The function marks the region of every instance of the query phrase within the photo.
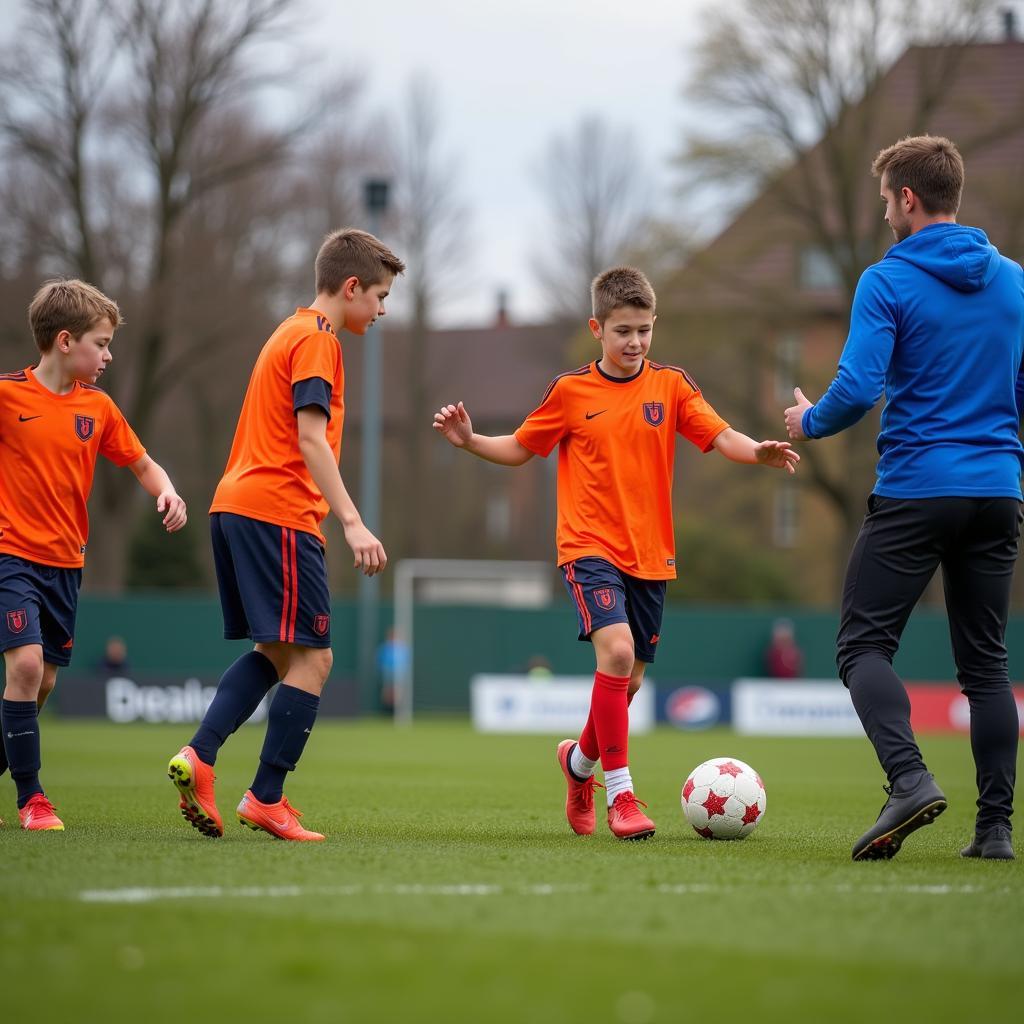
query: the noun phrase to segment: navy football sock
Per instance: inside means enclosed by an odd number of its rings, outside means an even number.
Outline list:
[[[215,764],[218,751],[230,735],[251,716],[272,686],[278,682],[277,669],[263,653],[253,650],[240,657],[226,671],[219,682],[216,694],[190,744],[204,763]]]
[[[0,776],[2,776],[8,767],[8,762],[2,734],[2,729],[0,729]]]
[[[250,791],[262,803],[275,803],[282,798],[284,782],[288,771],[294,770],[316,719],[320,697],[282,683],[269,709],[267,733],[260,757],[260,765]]]
[[[32,796],[43,791],[39,781],[40,759],[40,742],[38,722],[38,709],[36,701],[14,701],[3,699],[0,703],[0,721],[3,731],[3,740],[12,775],[17,788],[17,805],[20,810]]]

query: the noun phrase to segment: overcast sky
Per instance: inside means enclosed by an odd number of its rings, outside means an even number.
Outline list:
[[[650,184],[659,215],[680,220],[684,214],[669,163],[688,126],[698,125],[702,115],[681,96],[703,32],[707,0],[392,0],[379,4],[333,0],[300,0],[303,16],[297,33],[313,64],[330,63],[358,74],[365,82],[362,113],[389,109],[399,116],[412,77],[427,74],[436,86],[443,149],[459,161],[458,187],[471,215],[472,243],[467,250],[465,279],[439,312],[444,325],[486,323],[493,319],[499,288],[508,292],[513,320],[534,322],[544,316],[543,302],[529,263],[549,229],[535,172],[552,137],[570,132],[584,115],[599,114],[613,127],[630,126],[637,137],[637,170]],[[0,38],[9,36],[25,7],[17,0],[0,0]],[[1024,24],[1023,0],[1008,1]]]
[[[449,323],[477,323],[491,320],[499,288],[508,290],[512,317],[524,322],[542,318],[543,307],[528,261],[547,225],[534,172],[552,135],[568,133],[584,114],[599,113],[614,125],[630,125],[636,133],[640,168],[665,195],[670,191],[669,155],[680,145],[680,127],[687,112],[679,94],[691,60],[689,53],[698,36],[701,0],[433,0],[392,0],[382,5],[340,3],[335,0],[306,0],[323,18],[317,34],[335,45],[338,61],[367,71],[367,104],[400,107],[410,76],[425,71],[437,84],[444,148],[460,159],[459,185],[472,214],[473,235],[464,298],[447,303],[443,319]]]

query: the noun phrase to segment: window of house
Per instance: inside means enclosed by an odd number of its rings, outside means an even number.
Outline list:
[[[775,349],[774,380],[774,395],[776,403],[785,402],[787,406],[792,404],[794,388],[799,384],[799,378],[801,347],[801,338],[795,333],[785,333],[778,339]]]
[[[799,277],[799,286],[803,289],[813,291],[837,289],[841,286],[842,280],[838,269],[831,255],[820,246],[806,246],[800,250],[798,271]]]

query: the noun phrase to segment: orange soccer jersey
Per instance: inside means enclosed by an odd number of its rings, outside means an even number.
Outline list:
[[[328,385],[330,414],[325,436],[337,460],[340,456],[344,409],[344,373],[341,346],[327,317],[314,310],[302,308],[277,328],[260,353],[250,379],[224,476],[218,484],[210,512],[228,512],[313,534],[324,542],[319,526],[330,508],[312,479],[299,448],[293,386],[318,378]]]
[[[111,398],[95,386],[76,382],[69,392],[59,396],[41,385],[31,369],[0,375],[0,551],[42,564],[63,568],[82,567],[89,528],[87,508],[97,457],[102,455],[119,466],[135,463],[146,451]]]
[[[522,446],[544,457],[559,443],[558,481],[557,556],[559,565],[586,556],[602,557],[630,576],[654,580],[676,577],[671,496],[676,432],[706,452],[728,424],[719,417],[684,370],[645,360],[639,372],[628,379],[612,378],[602,372],[596,362],[557,377],[549,386],[539,407],[530,414],[514,435]]]

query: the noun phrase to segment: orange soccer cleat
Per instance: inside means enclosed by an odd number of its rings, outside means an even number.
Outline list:
[[[565,777],[567,785],[566,816],[572,830],[578,835],[588,835],[594,833],[596,818],[594,807],[594,791],[596,787],[604,788],[601,784],[597,783],[592,775],[585,781],[579,781],[569,768],[569,757],[576,742],[570,738],[560,742],[557,748],[557,759]]]
[[[617,795],[608,810],[608,824],[610,829],[617,838],[631,840],[646,840],[655,833],[655,824],[639,809],[638,804],[644,807],[648,806],[637,799],[631,791],[625,791]]]
[[[251,790],[247,790],[236,810],[239,822],[255,831],[262,830],[279,839],[297,841],[321,841],[325,838],[322,834],[305,829],[297,822],[302,813],[290,805],[286,797],[273,804],[265,804],[256,799]]]
[[[55,813],[54,807],[43,793],[37,793],[30,798],[23,808],[19,809],[19,816],[22,829],[33,831],[64,831],[64,824]]]
[[[223,824],[215,803],[214,790],[215,777],[212,766],[202,761],[191,746],[185,746],[168,763],[168,775],[179,792],[181,813],[190,824],[202,834],[211,837],[223,836]]]

